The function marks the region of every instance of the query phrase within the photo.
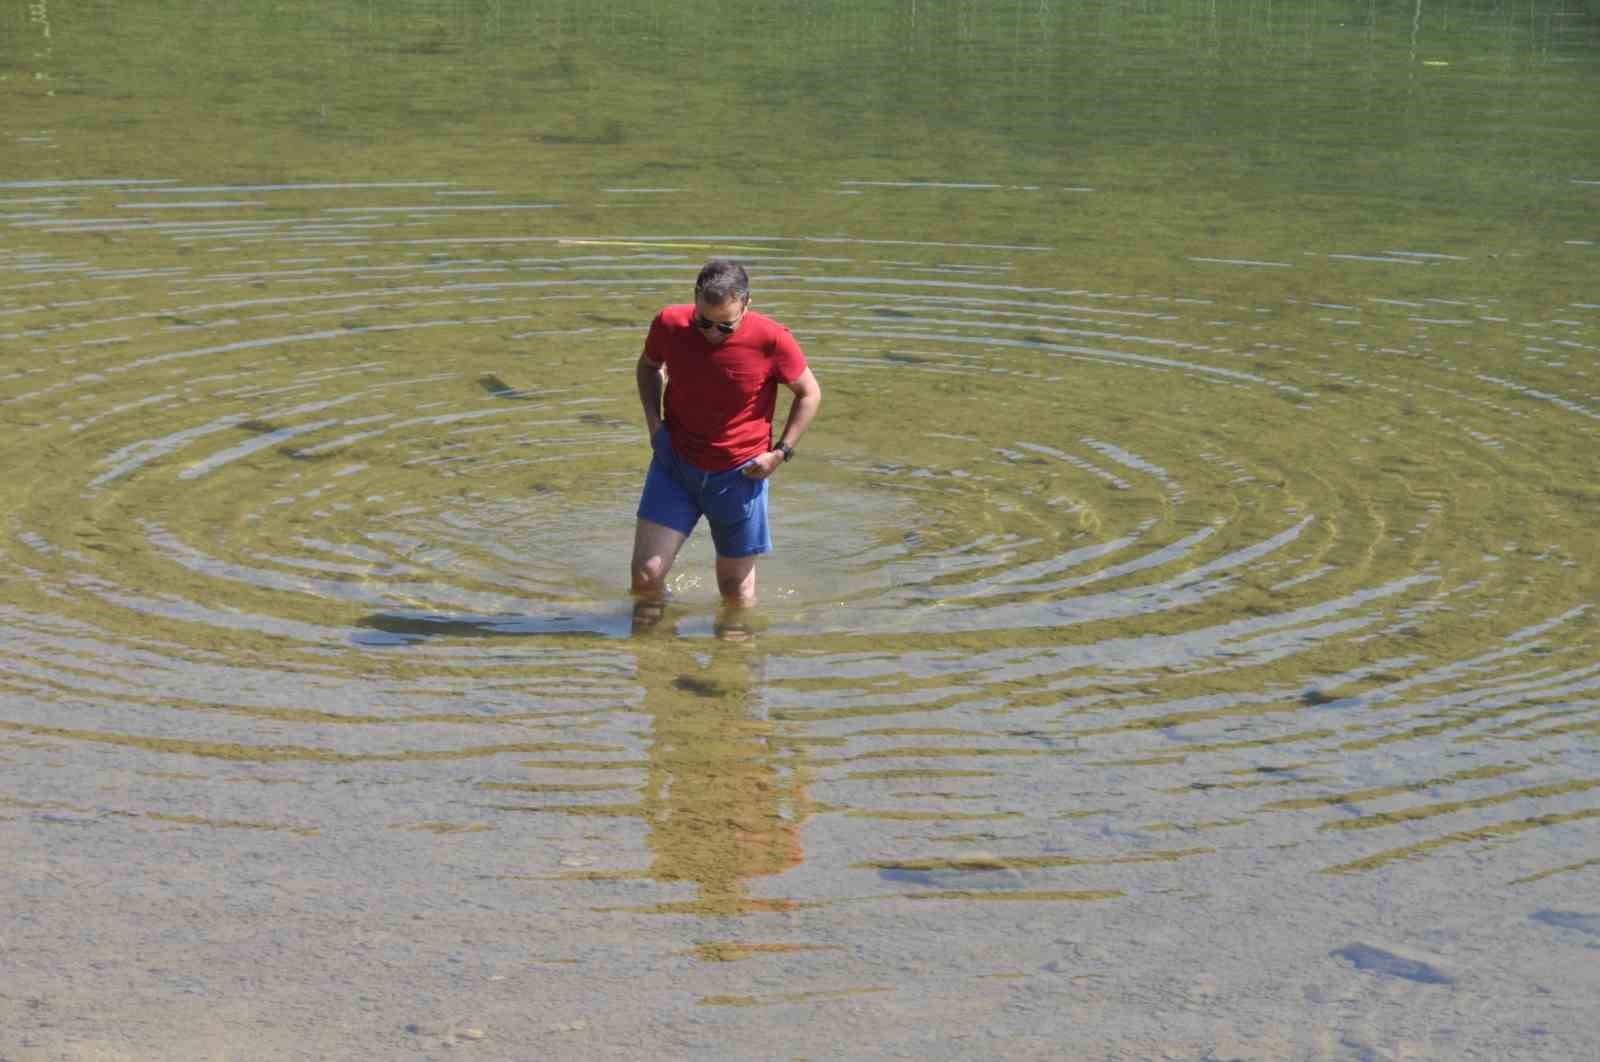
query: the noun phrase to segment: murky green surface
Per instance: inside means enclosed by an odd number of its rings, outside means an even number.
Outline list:
[[[0,633],[0,1058],[426,1057],[450,1045],[487,1057],[1587,1058],[1599,1045],[1600,597],[1600,12],[1578,0],[1523,2],[979,2],[67,4],[0,2]],[[753,639],[720,640],[708,542],[690,542],[662,625],[633,636],[624,571],[647,449],[631,371],[648,319],[719,252],[750,265],[756,306],[793,327],[827,393],[822,415],[774,486],[775,538]]]

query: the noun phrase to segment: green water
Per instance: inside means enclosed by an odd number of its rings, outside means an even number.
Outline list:
[[[1595,1052],[1600,666],[1595,604],[1600,535],[1600,13],[1579,0],[1514,3],[1149,2],[363,3],[0,3],[0,833],[10,861],[0,905],[0,1058],[427,1057],[449,1044],[492,1057],[1585,1057]],[[826,393],[820,418],[774,484],[774,539],[750,639],[723,634],[703,531],[680,559],[665,620],[635,632],[625,570],[647,449],[631,371],[648,321],[716,253],[747,262],[757,307],[792,327]]]

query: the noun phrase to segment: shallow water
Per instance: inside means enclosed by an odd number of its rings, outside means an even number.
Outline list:
[[[465,3],[0,6],[0,617],[0,835],[10,856],[0,913],[0,1058],[425,1057],[453,1044],[490,1057],[1582,1057],[1594,1053],[1600,756],[1596,443],[1600,433],[1600,24],[1582,3],[1155,3],[469,4]],[[645,325],[713,253],[749,264],[756,306],[793,327],[827,393],[822,415],[774,486],[775,555],[763,561],[753,637],[723,636],[703,533],[684,551],[663,622],[635,632],[624,571],[647,448],[631,374]]]

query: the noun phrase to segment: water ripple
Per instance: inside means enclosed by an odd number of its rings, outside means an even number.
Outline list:
[[[0,258],[0,396],[16,456],[6,495],[0,733],[2,757],[44,797],[15,813],[134,828],[341,830],[401,830],[456,837],[526,828],[608,838],[604,862],[556,872],[609,911],[717,915],[810,910],[833,904],[1120,902],[1135,891],[1173,885],[1176,862],[1296,875],[1392,873],[1491,849],[1518,882],[1575,868],[1596,785],[1578,752],[1600,732],[1600,668],[1594,662],[1592,445],[1595,304],[1520,305],[1472,292],[1473,256],[1447,248],[1310,251],[1293,263],[1199,252],[1176,264],[1194,285],[1159,294],[1081,286],[1081,266],[1050,245],[811,233],[581,232],[565,207],[452,181],[197,184],[107,181],[6,182]],[[726,628],[698,537],[674,576],[674,598],[656,629],[637,631],[624,574],[644,447],[630,371],[644,323],[717,252],[747,255],[757,277],[757,306],[793,326],[829,392],[827,411],[774,495],[778,553],[762,566],[765,603],[749,630]],[[164,783],[112,807],[69,799],[63,757]],[[840,181],[882,195],[1038,192],[991,182]],[[1293,274],[1293,294],[1239,302],[1216,276]],[[286,782],[271,801],[241,786],[223,800],[196,795],[216,778]],[[675,188],[596,187],[594,198]]]

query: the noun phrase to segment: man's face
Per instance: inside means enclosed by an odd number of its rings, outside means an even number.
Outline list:
[[[745,315],[748,303],[747,298],[732,297],[721,303],[710,303],[702,294],[696,292],[694,325],[713,346],[722,343],[735,331]]]

